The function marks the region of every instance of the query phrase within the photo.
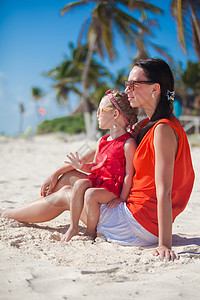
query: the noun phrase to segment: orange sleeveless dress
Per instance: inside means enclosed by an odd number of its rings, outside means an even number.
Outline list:
[[[129,195],[127,199],[127,206],[133,216],[143,227],[154,235],[158,236],[157,204],[155,181],[154,171],[155,173],[155,162],[153,140],[155,127],[160,123],[165,123],[172,127],[177,133],[179,142],[177,155],[175,161],[173,183],[171,195],[173,217],[173,221],[185,208],[189,199],[192,189],[194,181],[194,173],[189,146],[186,134],[178,120],[174,117],[170,117],[170,119],[161,119],[149,130],[143,138],[136,151],[134,158],[135,176],[134,174],[132,187]]]

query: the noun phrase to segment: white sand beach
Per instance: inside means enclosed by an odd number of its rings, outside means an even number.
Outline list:
[[[196,177],[193,191],[189,203],[185,210],[176,220],[173,227],[173,249],[180,254],[180,259],[173,262],[160,261],[158,257],[152,255],[153,247],[126,247],[110,243],[101,238],[97,238],[96,242],[75,240],[65,243],[60,243],[60,238],[69,226],[69,215],[67,211],[54,220],[45,223],[35,224],[26,224],[2,218],[0,220],[0,299],[4,300],[11,299],[41,300],[62,299],[94,299],[98,300],[117,299],[147,299],[161,300],[198,299],[200,282],[200,223],[199,219],[200,209],[200,147],[191,147],[192,155]],[[26,138],[16,138],[0,137],[0,189],[1,193],[0,204],[1,208],[12,208],[20,206],[35,198],[39,195],[42,182],[53,170],[64,162],[66,153],[84,148],[89,149],[95,147],[95,142],[87,142],[82,138],[77,139],[71,138],[67,142],[56,135],[45,135]],[[80,223],[80,231],[84,230],[84,225]]]

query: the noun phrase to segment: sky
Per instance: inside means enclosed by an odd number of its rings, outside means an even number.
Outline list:
[[[38,123],[46,119],[50,119],[67,115],[70,113],[68,107],[59,107],[56,101],[55,94],[55,90],[51,88],[53,82],[49,79],[41,75],[41,72],[46,72],[52,69],[58,65],[63,61],[64,55],[70,55],[68,44],[72,42],[76,45],[78,40],[78,36],[82,26],[84,19],[88,17],[90,11],[87,6],[71,11],[63,16],[60,15],[61,8],[72,1],[60,0],[0,0],[0,134],[15,135],[19,133],[20,111],[19,106],[21,102],[25,108],[23,126],[23,132],[30,127],[34,133]],[[169,11],[170,4],[170,0],[159,1],[153,0],[148,1],[150,3],[156,5],[164,10],[164,15],[157,17],[160,27],[153,30],[155,37],[150,40],[160,46],[164,47],[173,58],[175,62],[182,62],[183,66],[186,66],[187,60],[197,61],[197,58],[191,47],[186,56],[183,52],[178,42],[176,24]],[[128,67],[136,54],[136,48],[129,52],[117,35],[115,41],[115,47],[118,53],[116,59],[111,63],[106,56],[104,60],[98,59],[103,64],[113,73],[127,66],[127,77],[129,71]],[[34,101],[31,97],[31,88],[34,86],[40,87],[45,93],[44,99],[37,105],[47,111],[46,115],[38,117]],[[72,95],[70,95],[71,109],[75,108],[80,100]],[[161,57],[156,52],[149,48],[149,54],[153,57]]]

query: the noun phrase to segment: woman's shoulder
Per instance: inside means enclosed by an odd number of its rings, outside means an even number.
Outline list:
[[[158,128],[163,127],[170,127],[177,133],[175,134],[182,135],[184,132],[184,130],[181,124],[178,119],[174,116],[170,116],[169,118],[164,118],[157,121],[153,127],[154,128],[153,132],[155,129],[155,128],[160,127]]]
[[[179,126],[181,125],[178,119],[174,116],[169,116],[171,117],[159,119],[155,124],[155,126],[161,123],[175,126]]]

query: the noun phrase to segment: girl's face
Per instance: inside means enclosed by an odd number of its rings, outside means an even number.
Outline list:
[[[130,87],[128,86],[126,87],[125,92],[128,96],[128,100],[129,100],[131,106],[135,108],[141,107],[145,109],[146,106],[149,106],[151,99],[152,101],[153,84],[144,83],[146,82],[150,81],[147,79],[145,74],[142,68],[135,66],[131,71],[128,78],[128,81],[142,81],[143,83],[137,83],[133,84],[130,82]]]
[[[101,129],[109,129],[113,126],[114,122],[113,113],[114,109],[108,96],[104,96],[100,102],[99,107],[97,110],[97,115],[99,127]]]

